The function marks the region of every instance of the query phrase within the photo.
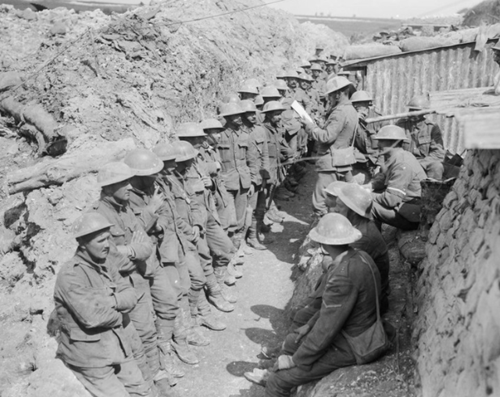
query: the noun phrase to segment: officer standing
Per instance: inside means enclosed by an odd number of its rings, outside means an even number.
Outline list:
[[[120,276],[118,269],[122,262],[127,260],[116,253],[111,255],[110,229],[113,225],[99,213],[89,212],[77,219],[73,225],[73,235],[78,243],[78,248],[73,258],[62,267],[58,274],[54,292],[55,306],[58,319],[61,325],[57,355],[91,394],[98,397],[154,396],[132,356],[132,345],[123,327],[124,321],[130,321],[127,314],[136,306],[137,298],[134,289],[126,279]]]
[[[331,183],[338,180],[349,182],[352,178],[352,166],[355,162],[354,153],[351,149],[358,120],[357,113],[349,99],[349,94],[353,84],[343,77],[336,77],[328,81],[326,93],[332,108],[327,113],[327,117],[322,129],[307,120],[302,121],[308,135],[318,143],[318,154],[319,158],[316,163],[316,168],[318,176],[312,200],[314,214],[318,219],[327,212],[324,189]]]
[[[428,177],[437,180],[442,180],[444,169],[443,162],[445,158],[445,152],[443,145],[442,133],[439,127],[427,120],[425,115],[411,116],[405,119],[398,121],[396,125],[404,129],[410,143],[405,144],[404,148],[414,155],[424,169]],[[425,110],[430,108],[430,101],[428,96],[414,96],[407,105],[409,112]]]
[[[379,132],[374,136],[385,159],[385,171],[375,177],[371,184],[374,192],[373,197],[374,201],[371,214],[378,223],[386,223],[403,230],[413,230],[418,227],[420,219],[420,208],[421,188],[420,181],[426,178],[425,172],[414,155],[403,149],[403,143],[408,140],[403,129],[392,124],[381,128]]]

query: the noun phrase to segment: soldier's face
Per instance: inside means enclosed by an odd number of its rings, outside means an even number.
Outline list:
[[[287,78],[286,81],[289,88],[293,89],[297,87],[297,82],[295,78]]]
[[[337,204],[335,210],[338,213],[344,216],[347,216],[349,211],[349,209],[340,198],[337,198],[336,203]]]
[[[310,87],[310,83],[307,81],[302,81],[301,80],[300,85],[303,90],[308,90]]]
[[[253,101],[257,95],[258,94],[249,93],[245,92],[241,92],[240,95],[241,100],[251,100]]]
[[[207,133],[207,142],[211,145],[217,145],[220,140],[221,136],[220,130],[218,129],[208,129],[204,131]]]
[[[327,193],[325,200],[325,204],[329,209],[333,209],[335,208],[337,204],[337,200],[335,196],[328,194]]]
[[[242,119],[242,115],[240,114],[236,114],[238,115],[232,115],[227,117],[229,122],[235,125],[240,126],[243,124]]]
[[[381,154],[386,154],[389,150],[395,146],[398,141],[388,140],[378,140],[378,146],[380,150]]]
[[[319,77],[320,73],[320,71],[318,70],[312,70],[312,74],[313,78],[317,79]]]
[[[256,112],[247,112],[245,113],[245,117],[251,124],[255,124],[257,121],[257,117]]]
[[[360,102],[353,104],[353,105],[358,113],[360,118],[365,119],[368,115],[370,107],[370,103],[368,102]]]
[[[120,203],[128,202],[130,195],[130,189],[132,188],[130,183],[130,179],[111,185],[105,187],[106,193],[111,196]]]
[[[110,247],[109,241],[110,237],[110,233],[108,229],[104,231],[100,231],[95,234],[95,236],[91,236],[87,239],[80,243],[80,248],[85,252],[87,252],[92,259],[98,262],[100,262],[106,259],[109,253]]]
[[[308,68],[304,68],[304,72],[309,75],[311,75],[311,70],[308,66]]]
[[[206,138],[202,136],[203,137],[191,137],[187,139],[186,140],[196,149],[200,149],[203,145],[204,141],[205,143]]]
[[[282,112],[280,111],[274,111],[273,113],[272,111],[269,117],[271,124],[276,125],[281,121],[282,117]]]
[[[171,174],[176,168],[176,164],[175,159],[171,160],[164,161],[164,165],[163,172],[167,174]]]
[[[334,66],[332,65],[327,65],[326,68],[326,72],[330,74],[334,72]]]

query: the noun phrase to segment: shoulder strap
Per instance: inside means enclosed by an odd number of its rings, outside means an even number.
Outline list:
[[[377,321],[380,321],[380,315],[379,298],[377,284],[375,275],[373,269],[363,256],[363,254],[360,254],[361,260],[367,265],[370,270],[372,274],[375,288],[376,296],[376,305],[377,317]]]

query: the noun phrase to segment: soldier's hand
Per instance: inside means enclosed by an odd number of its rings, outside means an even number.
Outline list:
[[[255,185],[253,184],[252,183],[247,193],[248,196],[253,196],[255,192]]]
[[[211,188],[213,184],[212,179],[210,178],[211,177],[206,176],[202,177],[202,180],[204,184],[205,188]]]
[[[158,186],[151,198],[149,205],[151,208],[153,212],[155,212],[161,207],[164,202],[165,199],[163,193],[159,190]]]
[[[292,356],[286,355],[280,355],[273,368],[274,371],[276,372],[280,370],[283,370],[292,368],[296,366],[294,362],[293,361]]]
[[[199,240],[200,236],[200,228],[198,226],[194,226],[193,229],[193,240],[191,240],[195,243]]]
[[[298,335],[295,341],[296,344],[300,343],[303,338],[308,334],[311,328],[309,324],[305,324],[297,329],[296,331]]]

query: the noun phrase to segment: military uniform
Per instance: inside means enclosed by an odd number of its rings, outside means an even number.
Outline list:
[[[156,331],[153,316],[151,312],[153,305],[150,290],[149,279],[154,273],[154,269],[147,262],[154,250],[154,245],[150,239],[140,243],[132,241],[133,232],[145,231],[128,204],[120,204],[113,197],[105,196],[93,205],[93,209],[101,214],[113,225],[110,229],[112,243],[119,248],[124,246],[129,249],[128,260],[118,269],[122,276],[128,278],[135,289],[138,297],[138,302],[129,315],[142,342],[151,371],[151,376],[155,376],[159,371],[160,365]]]
[[[401,148],[392,148],[386,155],[385,166],[387,170],[382,176],[384,180],[376,178],[372,184],[374,189],[373,198],[372,215],[376,221],[385,223],[404,230],[412,230],[418,227],[420,212],[420,204],[421,190],[420,181],[426,178],[425,172],[418,161],[411,153],[406,151]],[[375,193],[379,191],[383,191],[380,193]]]
[[[434,179],[441,180],[443,176],[444,168],[443,162],[445,158],[445,151],[443,147],[443,142],[441,130],[438,126],[426,120],[415,123],[407,119],[398,121],[397,125],[404,129],[409,141],[403,147],[415,156],[426,172],[427,176]]]
[[[118,268],[111,255],[102,263],[95,263],[85,252],[77,251],[74,257],[62,267],[58,274],[55,286],[54,296],[56,312],[61,326],[57,355],[70,369],[92,395],[102,397],[149,396],[149,386],[145,381],[133,357],[131,341],[123,327],[124,315],[134,309],[137,302],[136,293],[128,281],[119,275]],[[117,254],[114,259],[121,257],[122,264],[128,262],[125,258]]]
[[[281,354],[291,355],[296,367],[271,373],[266,385],[266,397],[282,397],[289,396],[291,390],[295,387],[324,377],[336,369],[357,364],[351,348],[343,334],[354,336],[360,335],[373,325],[377,318],[375,297],[376,291],[373,279],[372,270],[375,275],[378,291],[380,291],[380,276],[377,268],[368,254],[354,249],[350,249],[338,257],[329,269],[326,278],[326,286],[319,302],[313,302],[317,309],[309,311],[309,315],[294,319],[294,326],[298,327],[307,323],[311,327],[309,332],[299,344],[295,343],[298,333],[288,334]]]
[[[249,141],[249,135],[240,127],[237,131],[227,124],[225,129],[221,134],[221,138],[217,147],[221,160],[221,175],[231,199],[234,203],[236,214],[237,223],[236,232],[241,231],[244,227],[247,204],[247,193],[252,183],[255,183],[257,179],[257,156],[254,148]]]
[[[356,111],[349,100],[345,100],[332,109],[325,122],[323,129],[311,124],[306,125],[306,130],[311,138],[318,142],[318,154],[319,158],[316,163],[316,168],[318,176],[312,200],[314,212],[317,216],[321,216],[328,212],[325,203],[326,194],[324,190],[329,184],[335,181],[340,180],[350,181],[352,177],[351,172],[353,160],[350,164],[345,164],[345,159],[339,155],[338,149],[345,149],[351,146],[358,121],[358,116]]]

